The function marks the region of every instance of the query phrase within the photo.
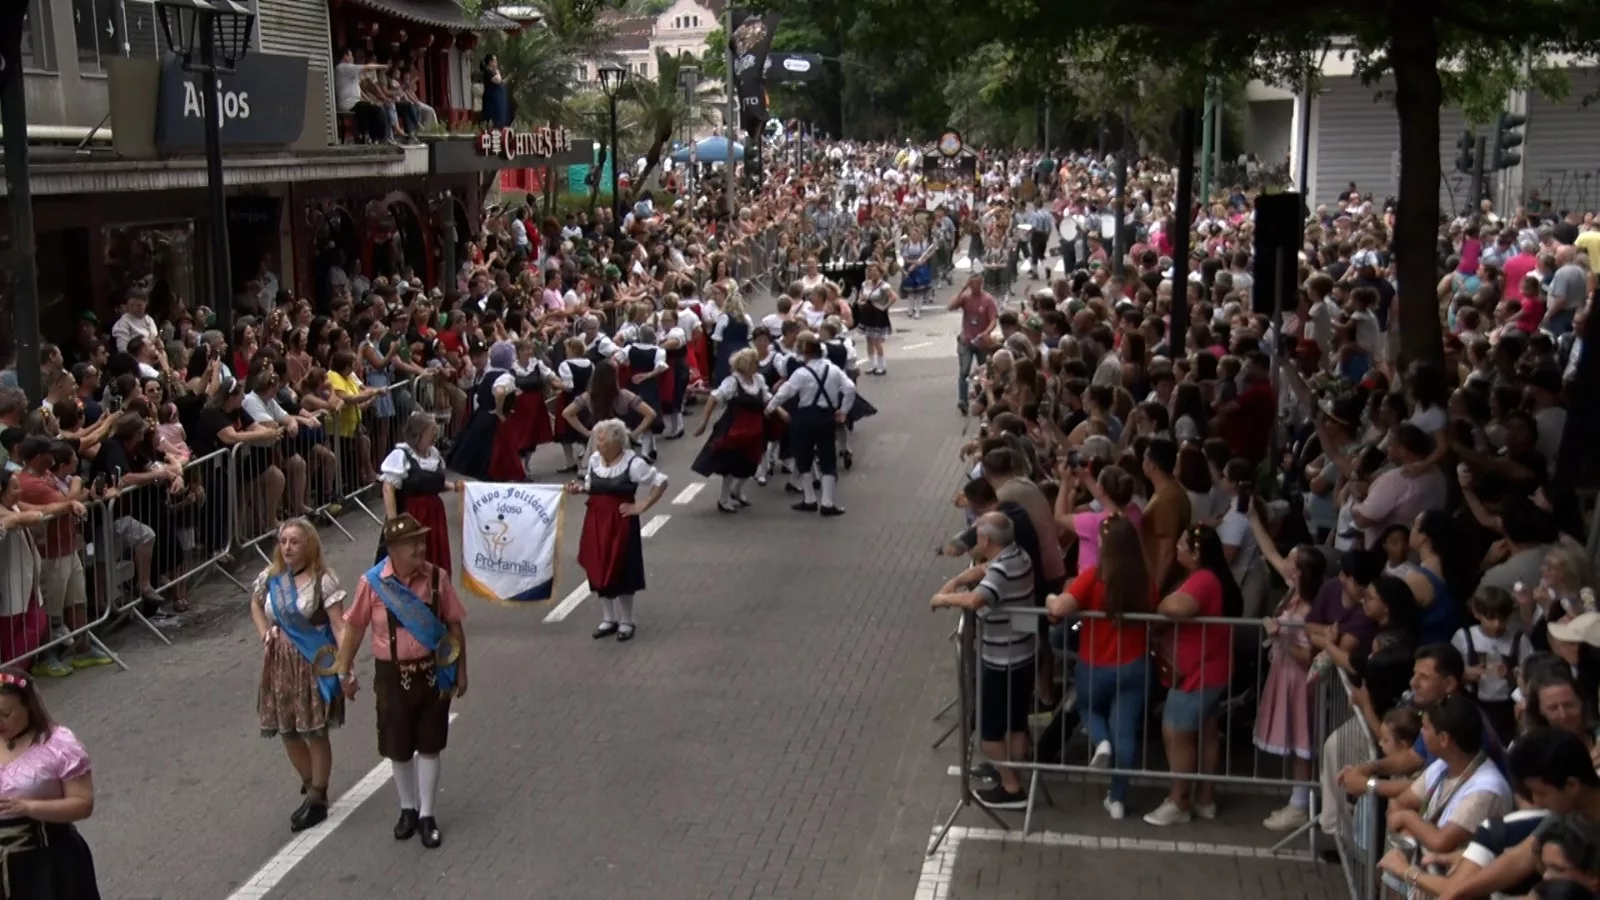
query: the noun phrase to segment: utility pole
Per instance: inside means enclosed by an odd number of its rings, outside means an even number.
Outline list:
[[[1211,194],[1213,169],[1213,141],[1214,133],[1213,122],[1216,117],[1216,99],[1212,80],[1207,78],[1203,103],[1203,119],[1201,124],[1200,177],[1199,195],[1202,207],[1208,207]]]
[[[4,161],[10,219],[11,328],[15,345],[18,382],[32,406],[41,403],[43,398],[40,350],[40,317],[36,263],[35,230],[30,187],[26,105],[23,73],[19,70],[6,73],[4,90],[0,92],[0,126],[4,131]],[[21,26],[27,3],[7,5],[5,13],[0,13],[0,39],[6,43],[0,52],[6,60],[20,60]]]
[[[1113,206],[1115,225],[1112,244],[1113,248],[1112,273],[1119,277],[1124,274],[1125,258],[1127,254],[1126,237],[1126,222],[1128,166],[1129,147],[1131,136],[1128,120],[1130,113],[1129,104],[1124,103],[1122,109],[1122,142],[1117,154],[1115,172],[1115,196]]]
[[[1469,201],[1464,212],[1469,215],[1480,207],[1484,195],[1484,184],[1488,146],[1488,140],[1486,136],[1479,136],[1476,140],[1476,145],[1471,176]]]
[[[725,178],[726,207],[731,231],[736,214],[735,140],[738,127],[739,100],[734,80],[733,23],[733,4],[729,3],[724,14],[726,74],[725,87],[727,94],[727,120],[725,124],[726,141]]]

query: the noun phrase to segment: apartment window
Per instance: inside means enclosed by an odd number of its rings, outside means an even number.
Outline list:
[[[699,16],[695,15],[690,17],[691,22],[690,27],[695,28],[699,28],[698,17]]]
[[[27,0],[23,19],[21,35],[21,59],[24,69],[48,70],[52,68],[49,55],[50,33],[46,0]]]
[[[71,0],[80,69],[86,72],[102,72],[104,67],[103,59],[124,55],[125,25],[121,0]]]

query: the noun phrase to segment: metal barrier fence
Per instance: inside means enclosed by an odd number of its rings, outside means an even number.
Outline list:
[[[1007,609],[1004,613],[964,613],[956,630],[958,694],[939,716],[954,706],[960,719],[934,745],[959,732],[961,749],[960,801],[928,848],[934,853],[962,810],[974,805],[1004,830],[1008,827],[992,807],[980,801],[973,784],[976,768],[991,768],[1003,786],[1009,774],[1027,797],[1003,806],[1022,810],[1024,834],[1031,830],[1038,801],[1053,805],[1043,775],[1110,780],[1107,805],[1124,803],[1130,781],[1168,783],[1168,799],[1193,816],[1197,797],[1220,785],[1307,795],[1306,816],[1270,849],[1277,853],[1300,841],[1313,852],[1318,824],[1332,828],[1354,899],[1376,897],[1374,867],[1381,850],[1383,822],[1374,796],[1363,797],[1353,813],[1341,790],[1323,791],[1316,766],[1339,768],[1377,758],[1376,744],[1361,717],[1351,715],[1347,681],[1339,670],[1317,666],[1311,676],[1290,656],[1295,626],[1269,626],[1260,619],[1178,618],[1132,613],[1113,623],[1100,613],[1080,613],[1053,625],[1042,608]],[[1037,696],[1053,697],[1045,713],[1034,713]],[[1088,742],[1076,740],[1080,723],[1087,726]],[[1322,815],[1318,805],[1332,799],[1332,811]],[[1091,665],[1082,651],[1107,663]]]
[[[381,460],[403,436],[405,419],[418,410],[433,414],[441,441],[457,435],[465,417],[443,380],[431,375],[383,386],[369,399],[314,413],[316,426],[297,421],[295,431],[256,432],[230,447],[188,461],[178,470],[124,473],[117,484],[81,506],[81,512],[46,517],[41,523],[0,532],[0,666],[32,660],[56,670],[108,663],[128,667],[101,642],[100,635],[124,623],[139,623],[164,643],[172,643],[154,621],[163,602],[183,609],[191,589],[215,573],[245,591],[249,587],[230,570],[241,550],[252,549],[265,561],[278,523],[295,515],[308,515],[356,540],[336,517],[354,507],[381,524],[384,506],[371,497]]]

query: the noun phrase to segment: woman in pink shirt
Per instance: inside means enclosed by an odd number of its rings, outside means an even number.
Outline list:
[[[1071,465],[1075,450],[1057,471],[1062,488],[1056,494],[1054,517],[1061,534],[1075,535],[1078,541],[1078,571],[1082,572],[1097,566],[1100,555],[1100,535],[1104,521],[1113,515],[1124,514],[1136,528],[1140,525],[1141,510],[1132,503],[1136,484],[1132,476],[1122,468],[1111,464],[1100,469],[1097,478],[1092,473],[1092,466]],[[1075,485],[1082,485],[1096,502],[1099,509],[1088,506],[1074,509]]]

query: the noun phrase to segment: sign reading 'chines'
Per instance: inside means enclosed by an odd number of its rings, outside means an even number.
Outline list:
[[[517,131],[511,128],[489,129],[483,131],[477,136],[476,146],[480,155],[501,157],[508,160],[526,156],[549,157],[570,151],[572,147],[571,137],[567,129],[560,127],[541,127],[531,131]]]

